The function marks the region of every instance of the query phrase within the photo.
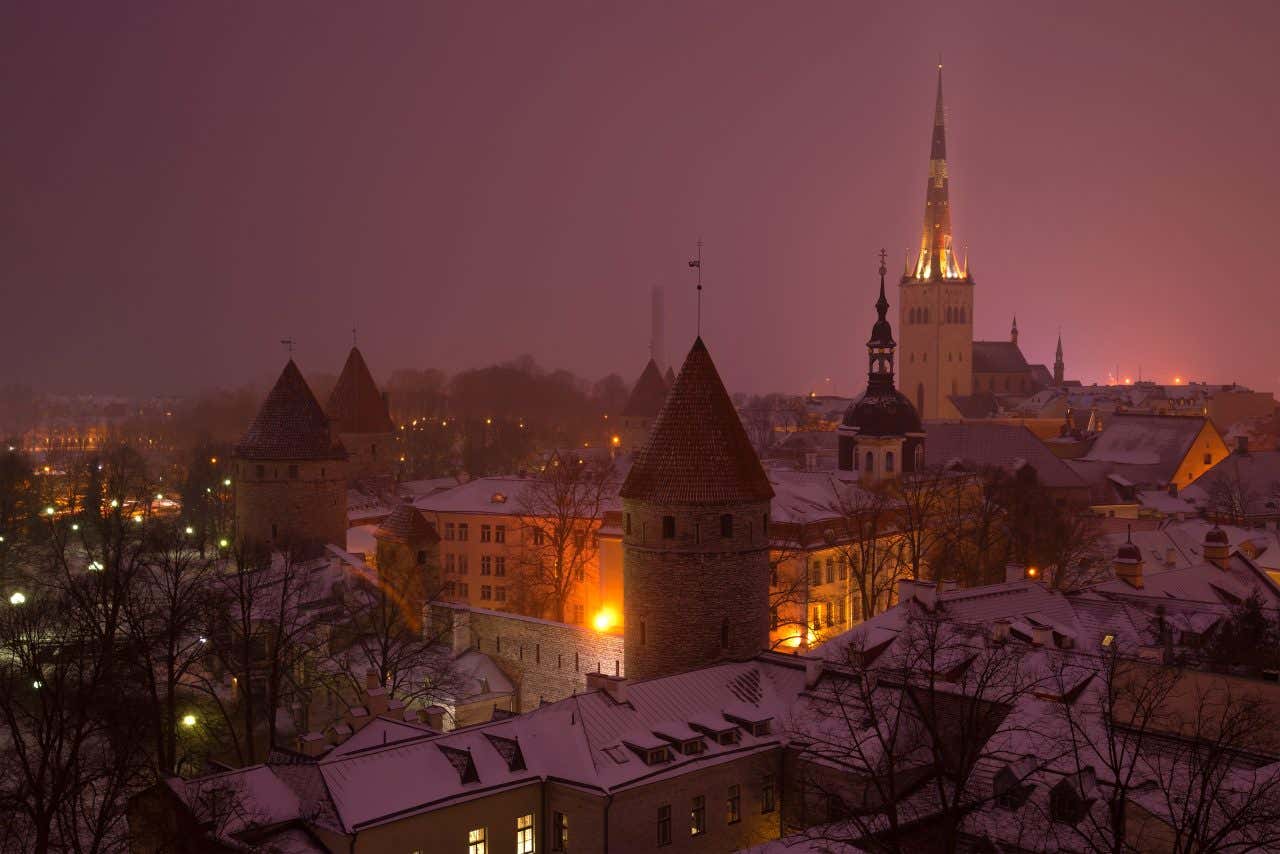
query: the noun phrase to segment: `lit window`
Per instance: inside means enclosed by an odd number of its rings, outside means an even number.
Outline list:
[[[480,589],[480,600],[492,600],[492,587],[489,585],[482,585]]]
[[[492,529],[490,525],[486,524],[482,524],[480,527],[480,541],[486,543],[492,541]]]
[[[535,850],[533,815],[528,814],[517,818],[516,825],[516,854],[534,854]]]
[[[447,541],[451,541],[455,539],[455,524],[451,522],[446,522],[444,525],[444,539]]]
[[[559,812],[553,812],[552,840],[552,851],[566,851],[568,846],[569,837],[568,818],[566,814]]]
[[[468,831],[468,854],[488,854],[487,841],[487,828],[477,828]]]
[[[690,829],[691,835],[698,835],[704,833],[706,829],[706,801],[705,796],[700,795],[692,798],[690,817]]]
[[[835,562],[833,557],[826,557],[826,582],[831,583],[835,581]]]
[[[480,570],[480,574],[483,576],[488,576],[492,574],[492,560],[491,556],[485,555],[481,557]]]
[[[493,569],[494,567],[494,575],[500,577],[504,577],[506,573],[505,556],[496,556],[494,559]]]
[[[494,529],[494,542],[499,543],[505,543],[506,527],[505,525],[496,525]]]
[[[457,528],[457,539],[461,541],[467,541],[469,538],[469,523],[462,522],[464,523],[458,523]]]
[[[496,586],[494,589],[494,600],[498,602],[506,602],[506,586]]]

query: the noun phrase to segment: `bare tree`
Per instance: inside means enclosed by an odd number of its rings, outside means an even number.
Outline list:
[[[524,580],[535,597],[541,599],[553,619],[564,623],[568,603],[576,587],[585,578],[585,570],[596,558],[598,551],[597,530],[609,503],[617,497],[617,475],[612,460],[600,457],[560,458],[557,454],[549,460],[541,472],[533,476],[523,490],[518,504],[523,536],[522,557]]]
[[[943,509],[963,481],[963,477],[939,467],[927,467],[916,472],[903,474],[896,484],[898,502],[899,534],[905,547],[905,557],[910,567],[910,577],[919,579],[925,578],[928,558],[934,553],[943,533],[940,521]]]
[[[832,529],[833,545],[848,564],[851,590],[862,620],[869,619],[891,605],[899,581],[914,577],[914,571],[900,525],[901,503],[891,483],[865,481],[858,484],[837,484],[834,497],[828,509],[837,525]]]

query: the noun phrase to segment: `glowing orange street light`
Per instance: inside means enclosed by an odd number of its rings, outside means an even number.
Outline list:
[[[1033,566],[1029,566],[1026,571],[1026,574],[1028,578],[1034,579],[1038,577],[1039,572],[1037,568]]]
[[[620,446],[620,436],[615,434],[611,438],[611,443],[614,448]]]

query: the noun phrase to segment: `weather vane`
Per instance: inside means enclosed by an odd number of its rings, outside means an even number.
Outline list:
[[[284,339],[280,339],[280,343],[286,347],[287,351],[291,357],[294,351],[295,340],[291,338],[286,338]]]
[[[879,272],[882,277],[887,273],[887,268],[886,264],[887,252],[883,247],[879,252],[880,266]]]
[[[697,291],[697,334],[700,338],[700,330],[702,283],[702,252],[703,242],[700,237],[697,242],[697,257],[688,262],[688,267],[697,269],[697,283],[696,287]]]
[[[352,335],[352,345],[354,348],[357,344],[357,327],[354,322],[351,329]]]

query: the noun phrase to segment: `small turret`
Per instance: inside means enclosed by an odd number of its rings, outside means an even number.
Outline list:
[[[1113,569],[1117,578],[1125,582],[1135,589],[1142,589],[1144,585],[1143,576],[1144,563],[1141,551],[1131,540],[1131,530],[1125,543],[1120,546],[1113,561]]]
[[[1215,524],[1205,535],[1202,544],[1202,552],[1205,559],[1222,569],[1226,569],[1228,565],[1230,550],[1229,538],[1225,532]]]

